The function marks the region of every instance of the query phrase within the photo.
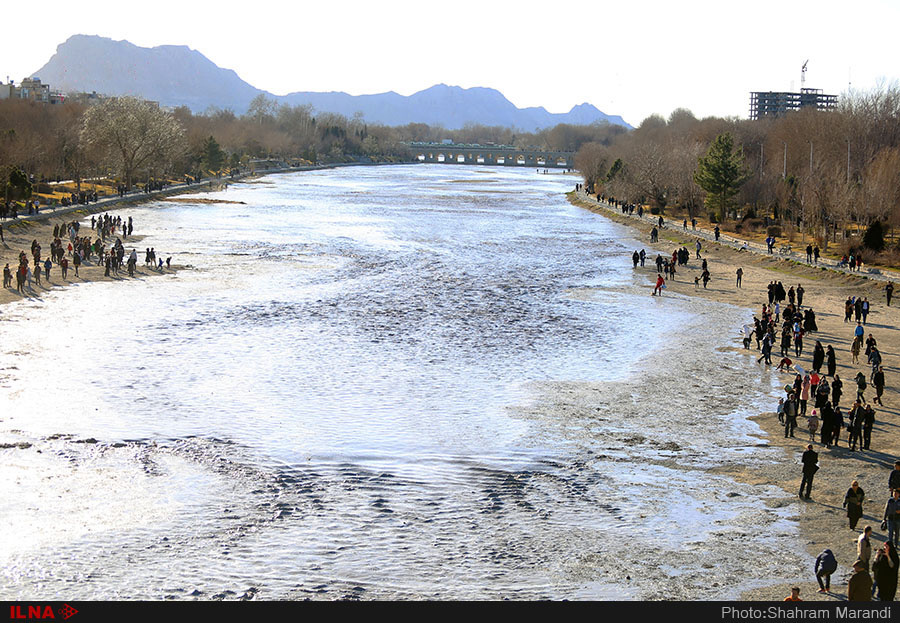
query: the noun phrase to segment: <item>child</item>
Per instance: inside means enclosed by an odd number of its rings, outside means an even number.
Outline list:
[[[808,419],[808,429],[810,437],[810,442],[815,441],[815,435],[818,429],[818,421],[817,410],[813,409],[809,418]]]
[[[800,588],[795,586],[791,588],[791,595],[783,600],[786,601],[794,601],[798,602],[803,600],[799,597],[800,593]]]

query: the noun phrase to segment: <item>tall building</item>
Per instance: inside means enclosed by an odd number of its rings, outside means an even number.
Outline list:
[[[789,111],[795,111],[804,108],[813,108],[821,111],[834,110],[837,106],[838,95],[824,94],[822,90],[818,89],[802,88],[800,92],[751,92],[750,103],[750,119],[757,119],[765,117],[782,115]]]

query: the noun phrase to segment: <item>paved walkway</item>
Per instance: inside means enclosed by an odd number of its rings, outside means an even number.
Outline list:
[[[864,268],[859,271],[851,271],[846,267],[840,266],[836,260],[820,257],[818,264],[808,264],[805,260],[806,254],[801,250],[781,251],[781,244],[776,244],[774,253],[769,253],[766,244],[750,241],[723,233],[722,232],[717,243],[741,250],[746,243],[746,250],[761,255],[769,255],[796,262],[805,265],[813,265],[837,272],[841,272],[852,275],[864,276],[874,280],[900,282],[900,275],[897,271],[872,268]],[[652,226],[658,227],[659,215],[652,215],[647,212],[641,217],[636,214],[626,214],[620,209],[598,199],[582,190],[577,191],[577,196],[581,200],[607,210],[613,213],[640,221]],[[664,224],[662,228],[674,231],[710,241],[715,243],[715,235],[713,230],[700,228],[694,229],[689,226],[685,229],[682,221],[666,220],[664,216]]]

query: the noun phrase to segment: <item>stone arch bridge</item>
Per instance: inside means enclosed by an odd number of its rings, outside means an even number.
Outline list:
[[[494,146],[441,143],[407,143],[414,159],[421,162],[432,163],[507,166],[517,166],[541,168],[555,168],[574,169],[574,152],[552,151],[533,148],[519,148],[511,146]]]

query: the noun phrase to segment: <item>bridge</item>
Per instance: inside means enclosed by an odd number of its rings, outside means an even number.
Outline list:
[[[433,163],[505,166],[524,166],[538,168],[558,168],[573,169],[575,152],[571,152],[543,150],[538,148],[521,148],[505,145],[491,145],[411,142],[407,144],[415,159],[421,162]]]

